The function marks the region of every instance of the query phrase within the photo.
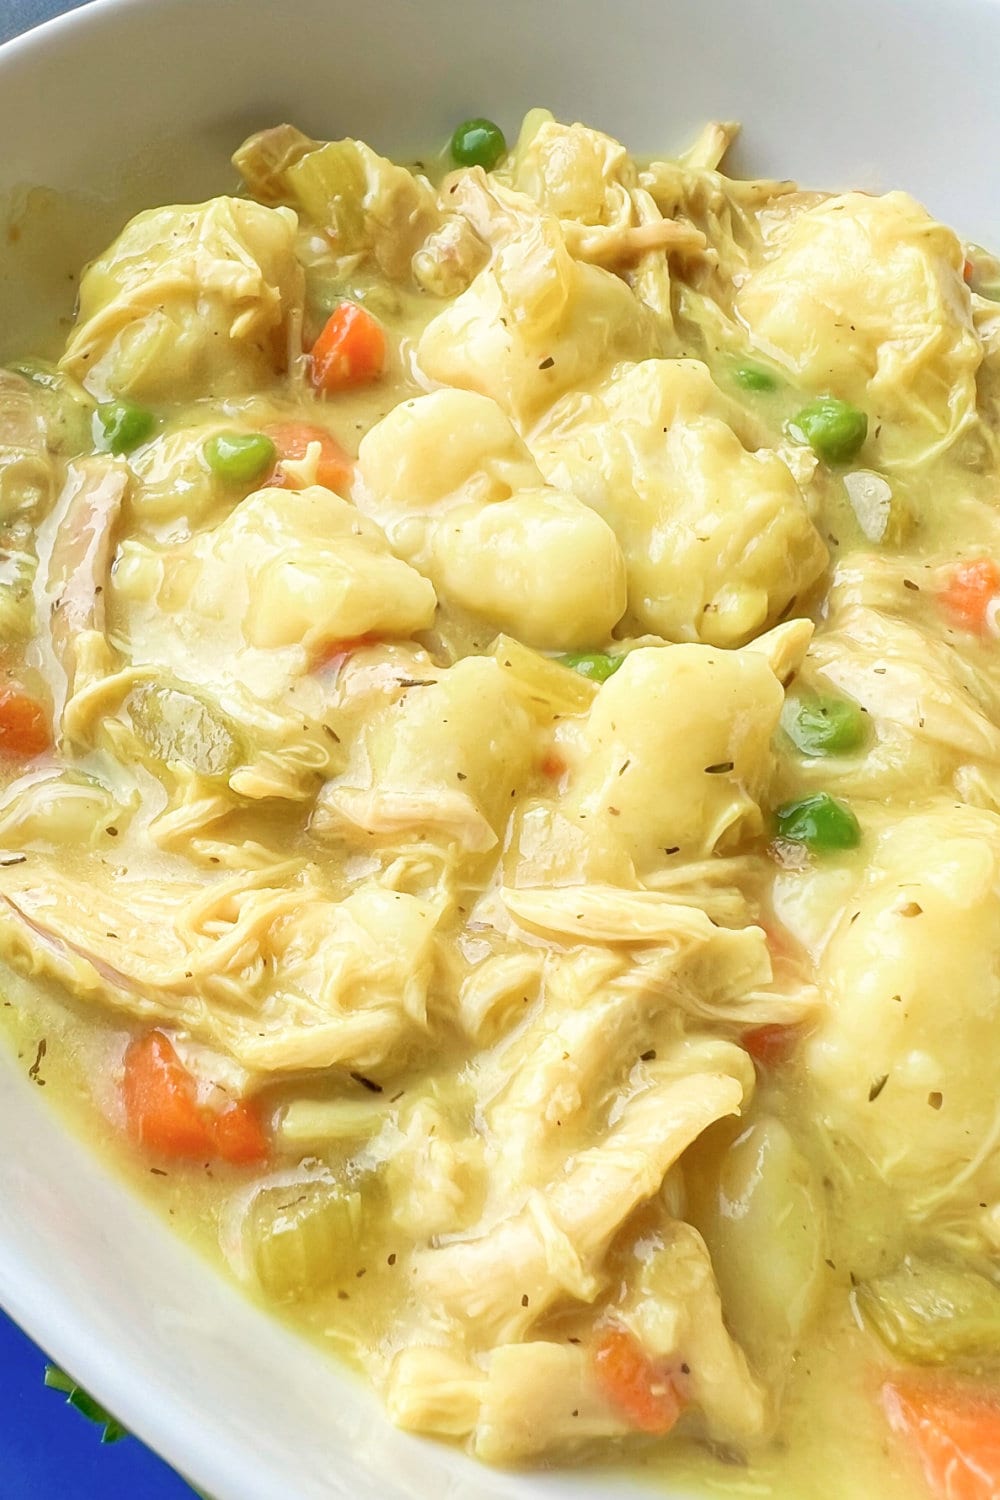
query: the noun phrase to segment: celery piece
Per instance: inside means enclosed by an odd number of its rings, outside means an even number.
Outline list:
[[[995,1356],[1000,1348],[1000,1287],[976,1269],[947,1260],[908,1255],[896,1269],[858,1285],[854,1296],[864,1322],[893,1354],[912,1363],[924,1365],[946,1364],[964,1357]]]
[[[566,669],[561,659],[546,657],[506,635],[499,635],[493,643],[490,652],[504,672],[510,674],[526,694],[526,706],[537,714],[540,709],[549,717],[584,713],[591,707],[598,684],[593,679]]]
[[[180,763],[207,777],[226,777],[246,758],[238,731],[221,711],[189,690],[165,685],[141,684],[132,690],[126,703],[134,728],[151,755],[165,764]]]
[[[361,1195],[336,1184],[322,1183],[265,1189],[252,1202],[245,1224],[246,1242],[256,1277],[265,1295],[277,1301],[298,1300],[319,1292],[350,1267],[359,1236],[361,1219]]]
[[[356,142],[345,140],[325,144],[303,155],[286,169],[283,180],[295,204],[313,221],[333,231],[336,236],[338,253],[345,254],[365,248],[365,218],[364,203],[367,186],[365,166]]]
[[[388,1118],[386,1106],[376,1101],[344,1099],[312,1100],[299,1098],[287,1106],[277,1128],[278,1139],[281,1144],[295,1150],[317,1149],[330,1142],[366,1139],[377,1133]]]

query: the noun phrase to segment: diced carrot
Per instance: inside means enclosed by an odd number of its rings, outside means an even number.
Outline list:
[[[265,432],[275,444],[278,454],[278,460],[266,483],[275,487],[299,488],[301,484],[285,470],[283,460],[300,460],[305,457],[310,444],[319,443],[320,451],[316,472],[316,483],[343,495],[349,492],[355,464],[333,435],[321,428],[304,422],[290,421],[266,427]]]
[[[335,308],[313,346],[311,353],[311,380],[315,388],[328,392],[340,391],[377,380],[383,373],[386,361],[386,339],[382,327],[365,309],[353,302],[344,301]]]
[[[966,284],[970,284],[973,278],[975,269],[973,263],[970,259],[966,258],[963,265],[963,278]]]
[[[349,657],[362,648],[379,644],[381,639],[378,635],[371,633],[357,637],[334,640],[326,643],[320,647],[312,662],[312,670],[318,670],[329,667],[338,667]]]
[[[891,1427],[909,1440],[921,1463],[928,1484],[935,1500],[995,1500],[1000,1493],[1000,1393],[991,1394],[966,1384],[907,1381],[888,1381],[882,1388],[883,1407]]]
[[[755,1062],[766,1068],[771,1068],[786,1063],[801,1040],[803,1034],[801,1026],[776,1023],[770,1023],[751,1028],[741,1035],[741,1044]]]
[[[26,758],[38,755],[51,748],[52,738],[47,715],[41,703],[19,687],[9,684],[0,687],[0,754]]]
[[[943,607],[956,623],[973,632],[984,633],[990,628],[989,607],[1000,594],[1000,565],[991,558],[981,557],[960,563],[951,571],[948,580],[939,597]]]
[[[243,1101],[233,1101],[218,1113],[198,1103],[195,1080],[182,1063],[166,1034],[155,1030],[129,1044],[124,1057],[123,1096],[128,1130],[137,1144],[163,1155],[181,1159],[217,1157],[234,1164],[244,1165],[263,1162],[268,1156],[268,1144],[259,1120],[250,1105]]]
[[[681,1400],[670,1374],[651,1360],[635,1337],[622,1326],[610,1326],[603,1330],[592,1356],[597,1381],[605,1397],[637,1430],[662,1436],[673,1428],[681,1412]]]
[[[183,1065],[170,1041],[162,1032],[153,1031],[131,1043],[125,1053],[123,1093],[128,1129],[137,1143],[161,1154],[183,1158],[201,1158],[212,1154],[213,1138],[211,1127],[198,1105],[194,1080]]]
[[[791,961],[796,955],[795,942],[787,928],[774,919],[763,921],[759,924],[764,932],[769,952],[773,962]]]
[[[540,771],[544,776],[554,779],[559,779],[564,775],[567,769],[566,763],[556,751],[550,750],[545,754],[540,763]]]
[[[246,1165],[264,1162],[269,1154],[268,1142],[258,1117],[249,1104],[244,1101],[235,1101],[214,1117],[214,1141],[216,1154],[226,1161],[238,1165]]]

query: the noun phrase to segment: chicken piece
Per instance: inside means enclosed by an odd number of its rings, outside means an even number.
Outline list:
[[[423,290],[449,298],[464,290],[489,256],[469,222],[451,211],[446,199],[442,205],[428,181],[372,151],[365,143],[352,139],[325,143],[315,142],[291,125],[280,125],[251,136],[232,158],[255,198],[266,203],[290,203],[327,234],[339,262],[355,271],[367,260],[379,276],[398,282],[412,278]]]
[[[725,419],[733,414],[704,366],[692,360],[649,360],[619,373],[597,396],[573,394],[560,403],[532,436],[531,448],[549,482],[573,491],[609,523],[622,545],[628,576],[629,615],[639,627],[675,641],[701,641],[726,647],[742,644],[771,624],[818,580],[828,556],[791,472],[775,451],[748,451]]]
[[[449,1350],[419,1343],[399,1351],[391,1365],[386,1396],[390,1418],[403,1428],[454,1437],[470,1436],[472,1452],[487,1463],[510,1464],[545,1455],[562,1454],[594,1439],[624,1437],[636,1431],[625,1415],[610,1402],[597,1377],[591,1349],[584,1344],[537,1341],[499,1344],[475,1364]],[[679,1378],[696,1425],[703,1425],[715,1441],[751,1445],[765,1436],[772,1417],[767,1396],[726,1327],[714,1275],[704,1242],[691,1225],[671,1220],[657,1233],[637,1243],[632,1252],[638,1263],[632,1289],[610,1311],[613,1318],[632,1329],[653,1362],[686,1370]]]
[[[614,139],[578,123],[567,126],[556,122],[547,110],[533,110],[526,116],[508,174],[513,188],[533,198],[542,210],[558,218],[570,252],[577,258],[606,265],[622,264],[651,251],[680,251],[689,255],[706,249],[705,236],[691,225],[661,218],[643,223],[635,201],[639,172],[623,146]]]
[[[393,1360],[385,1393],[388,1415],[396,1425],[407,1430],[430,1433],[444,1437],[466,1437],[473,1429],[477,1421],[485,1379],[483,1371],[449,1349],[432,1345],[415,1345],[399,1351]]]
[[[419,899],[375,886],[361,887],[340,903],[333,900],[295,865],[240,872],[211,885],[150,879],[114,880],[105,863],[90,868],[85,884],[62,875],[41,857],[0,872],[0,955],[22,971],[56,981],[79,998],[108,1006],[136,1020],[172,1027],[222,1051],[256,1075],[339,1065],[364,1069],[383,1065],[391,1056],[394,1066],[428,1037],[427,999],[434,958],[437,911]]]
[[[106,611],[114,537],[128,483],[128,471],[123,463],[103,458],[80,459],[70,466],[66,485],[51,523],[54,528],[45,593],[49,608],[49,634],[52,653],[65,675],[69,697],[81,684],[78,679],[102,667],[106,671],[114,658],[106,637]]]
[[[445,213],[439,227],[431,232],[412,257],[411,266],[413,279],[422,290],[434,296],[451,299],[465,291],[488,260],[489,252],[468,221],[459,215]]]
[[[819,977],[827,1005],[804,1053],[823,1125],[855,1142],[887,1179],[909,1185],[918,1203],[946,1201],[966,1181],[973,1185],[978,1166],[996,1150],[1000,1128],[996,1107],[1000,1073],[1000,818],[990,812],[950,804],[930,806],[896,824],[881,839],[863,884],[841,918],[822,958]]]
[[[500,893],[504,904],[520,926],[559,938],[607,945],[652,943],[683,952],[687,947],[701,945],[724,935],[700,909],[676,903],[658,892],[621,890],[610,886],[582,885],[556,888],[502,888]]]
[[[457,1009],[457,1020],[465,1034],[481,1045],[490,1043],[505,1029],[512,1016],[520,1013],[537,996],[545,957],[541,952],[523,950],[490,955],[481,960],[461,981]]]
[[[607,639],[625,608],[625,567],[617,541],[605,522],[569,494],[547,487],[521,439],[495,402],[467,391],[443,390],[398,405],[363,438],[359,455],[359,506],[383,525],[397,553],[430,578],[439,596],[544,650],[578,649]]]
[[[51,437],[41,390],[15,371],[0,370],[0,537],[18,520],[35,521],[47,510],[55,495],[57,484],[56,468],[52,458]]]
[[[13,371],[0,370],[0,642],[25,641],[35,632],[35,608],[32,591],[37,568],[36,529],[55,497],[59,478],[52,437],[40,388]]]
[[[707,300],[720,311],[731,302],[732,290],[759,261],[766,238],[766,227],[776,219],[781,220],[800,199],[793,182],[763,179],[746,181],[734,180],[716,170],[718,152],[727,148],[733,127],[709,125],[702,139],[676,161],[655,161],[639,172],[638,183],[667,219],[689,223],[703,234],[711,248],[711,260],[702,264],[699,285],[711,294]],[[706,279],[703,271],[714,263],[714,274]]]
[[[60,367],[80,380],[98,401],[122,395],[141,401],[181,401],[224,390],[229,396],[261,389],[287,368],[298,352],[304,280],[295,252],[296,217],[289,209],[264,207],[251,201],[221,197],[200,205],[152,209],[133,218],[109,250],[90,264],[81,280],[77,320]]]
[[[483,1195],[483,1145],[478,1135],[461,1135],[446,1113],[431,1098],[420,1099],[399,1123],[404,1135],[386,1165],[386,1183],[392,1205],[393,1224],[417,1242],[426,1242],[435,1236],[467,1230],[480,1213]]]
[[[765,1435],[771,1416],[765,1391],[749,1369],[745,1355],[727,1329],[720,1296],[708,1251],[698,1231],[688,1224],[673,1220],[656,1233],[638,1240],[631,1253],[638,1266],[629,1270],[626,1295],[613,1311],[634,1333],[654,1361],[670,1360],[684,1367],[684,1389],[714,1440],[730,1443],[751,1443]]]
[[[737,1010],[739,997],[750,983],[768,980],[770,969],[762,934],[753,928],[744,934],[717,930],[717,940],[677,951],[658,949],[643,953],[642,961],[612,967],[605,954],[550,958],[541,1003],[530,1023],[499,1046],[487,1065],[479,1064],[489,1102],[483,1114],[497,1148],[492,1180],[495,1199],[512,1192],[517,1199],[529,1187],[541,1187],[558,1173],[570,1152],[598,1134],[607,1110],[642,1057],[654,1053],[658,1076],[720,1070],[738,1077],[749,1097],[754,1083],[752,1065],[731,1043],[680,1038],[679,1030],[686,1007],[677,999],[696,984],[706,1007],[730,1000]]]
[[[863,757],[825,758],[822,765],[805,763],[801,768],[805,779],[855,796],[911,799],[936,787],[946,792],[972,771],[985,776],[1000,765],[1000,730],[996,727],[997,691],[986,675],[966,662],[950,643],[914,622],[901,620],[860,605],[844,604],[832,611],[831,626],[816,636],[800,682],[808,690],[845,695],[861,707],[874,733]]]
[[[546,1454],[558,1454],[593,1439],[621,1437],[632,1431],[626,1419],[611,1406],[594,1377],[590,1351],[572,1345],[537,1341],[503,1345],[491,1351],[481,1368],[444,1349],[422,1344],[400,1350],[392,1365],[386,1395],[390,1419],[405,1429],[452,1437],[470,1437],[475,1457],[492,1464],[514,1464]]]
[[[138,803],[138,794],[119,797],[108,787],[92,776],[65,771],[59,774],[38,776],[30,772],[10,785],[0,800],[0,849],[52,852],[100,847],[107,850],[128,825]]]
[[[566,247],[575,259],[614,267],[662,252],[700,253],[706,246],[705,236],[688,224],[664,219],[646,193],[638,189],[636,168],[619,142],[581,125],[561,126],[546,110],[533,110],[526,116],[517,146],[506,165],[488,175],[480,169],[453,173],[444,183],[443,198],[474,226],[479,236],[496,252],[519,234],[537,209],[557,219]]]
[[[868,446],[877,467],[909,466],[949,447],[976,422],[976,374],[983,352],[973,329],[969,293],[962,280],[964,252],[955,234],[933,220],[909,195],[895,191],[880,197],[854,192],[822,200],[789,220],[773,254],[742,283],[736,297],[737,312],[763,348],[782,361],[806,388],[852,401],[869,413],[872,436]]]
[[[319,144],[292,125],[283,123],[262,130],[247,138],[233,154],[232,161],[252,197],[259,202],[273,206],[288,202],[289,192],[286,175],[289,168],[309,153],[317,150]]]
[[[603,1143],[577,1154],[544,1193],[532,1193],[525,1207],[475,1238],[453,1240],[441,1248],[416,1254],[414,1287],[429,1307],[458,1320],[480,1348],[522,1337],[525,1329],[563,1296],[591,1302],[603,1284],[603,1261],[612,1238],[632,1210],[659,1190],[667,1170],[711,1122],[739,1112],[745,1089],[729,1074],[710,1072],[652,1082],[624,1104]]]

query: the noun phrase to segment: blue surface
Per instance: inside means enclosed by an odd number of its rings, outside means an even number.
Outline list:
[[[4,1390],[0,1402],[0,1491],[4,1500],[128,1500],[193,1500],[193,1492],[171,1469],[131,1436],[109,1445],[101,1444],[101,1430],[68,1405],[64,1395],[43,1385],[46,1357],[11,1321],[0,1315],[0,1374]]]
[[[0,0],[0,43],[58,14],[77,8],[85,0]]]
[[[172,1470],[131,1436],[111,1445],[101,1445],[101,1430],[68,1405],[64,1395],[43,1385],[46,1357],[14,1324],[0,1313],[0,1492],[3,1500],[132,1500],[192,1500],[193,1492]],[[72,3],[54,3],[50,0],[0,0],[0,42],[63,11],[76,8]]]

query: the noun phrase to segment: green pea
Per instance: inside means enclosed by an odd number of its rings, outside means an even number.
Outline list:
[[[823,396],[807,405],[789,423],[792,436],[797,440],[808,444],[821,459],[832,464],[846,463],[854,459],[865,441],[868,429],[868,416],[851,404],[829,396]]]
[[[95,413],[96,437],[99,446],[115,455],[127,454],[150,438],[157,424],[153,412],[124,399],[99,404]]]
[[[751,362],[747,362],[736,367],[733,371],[733,378],[736,384],[745,390],[758,392],[770,392],[776,390],[778,383],[773,374],[762,366]]]
[[[475,118],[466,121],[457,127],[451,139],[450,146],[452,158],[458,166],[467,167],[480,166],[488,171],[492,170],[506,153],[507,148],[503,131],[493,122],[484,118]]]
[[[569,653],[558,658],[561,664],[590,680],[602,683],[617,671],[625,659],[625,654],[615,655],[598,652],[590,653]]]
[[[224,432],[209,438],[204,445],[204,453],[209,466],[216,475],[228,481],[247,483],[257,478],[273,466],[276,456],[276,448],[271,439],[261,433]]]
[[[828,696],[788,699],[782,715],[782,727],[798,750],[807,756],[841,755],[850,753],[860,748],[866,738],[865,716],[856,705],[846,700]]]
[[[804,798],[785,803],[776,810],[777,836],[788,841],[803,844],[816,853],[856,848],[862,839],[860,825],[851,809],[824,791]]]

